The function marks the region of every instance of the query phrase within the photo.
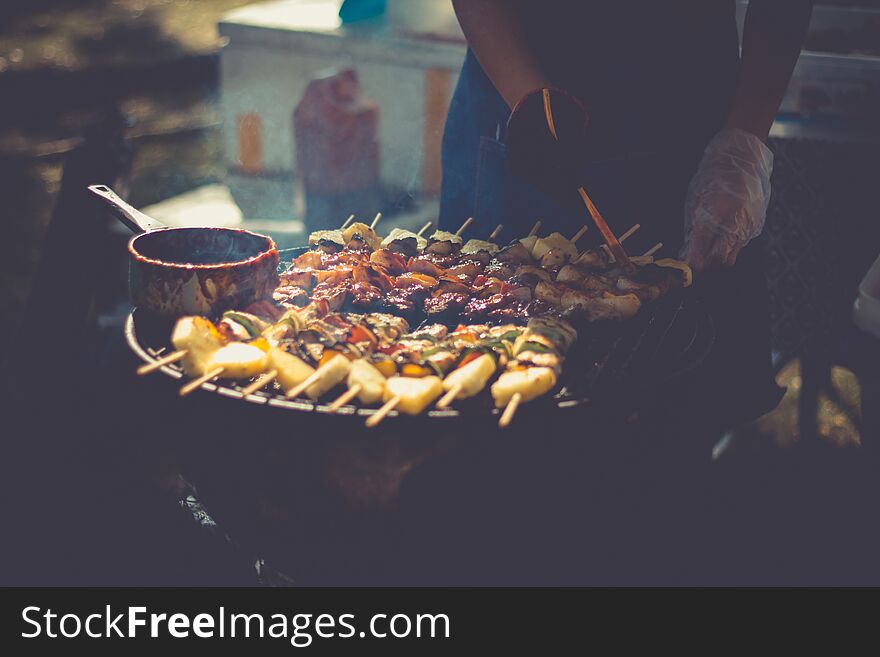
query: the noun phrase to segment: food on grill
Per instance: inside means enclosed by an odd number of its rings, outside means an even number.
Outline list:
[[[309,386],[305,388],[305,394],[311,399],[315,400],[319,399],[341,382],[345,380],[349,373],[351,368],[351,360],[340,354],[333,354],[325,362],[324,361],[310,378],[313,380]],[[287,396],[295,396],[290,393]]]
[[[185,352],[181,363],[185,373],[191,376],[200,376],[209,371],[208,364],[212,355],[225,344],[225,340],[212,322],[205,318],[197,316],[182,317],[177,321],[172,332],[171,341],[176,350]]]
[[[271,346],[267,353],[270,367],[276,371],[275,379],[281,386],[285,393],[297,387],[315,373],[315,369],[302,359],[278,346]]]
[[[488,382],[496,370],[495,359],[490,355],[484,353],[467,362],[448,374],[443,383],[444,390],[448,392],[454,392],[453,399],[462,399],[472,397],[484,390]]]
[[[386,402],[397,400],[395,408],[401,412],[411,415],[416,415],[420,414],[443,393],[443,386],[442,379],[437,376],[427,376],[419,378],[413,378],[405,376],[395,376],[388,379],[385,386],[384,397]]]
[[[221,369],[220,377],[230,379],[248,379],[263,373],[266,369],[269,362],[266,351],[253,344],[240,342],[231,342],[221,347],[210,356],[206,364],[206,372]]]
[[[520,370],[515,370],[502,373],[497,380],[491,387],[491,392],[497,408],[505,408],[511,401],[514,395],[519,395],[521,401],[530,401],[547,393],[555,387],[557,379],[553,369],[546,367],[532,367]]]
[[[289,399],[303,394],[314,401],[343,385],[348,389],[329,405],[333,412],[356,398],[361,405],[385,404],[367,421],[372,427],[393,410],[418,415],[439,398],[438,409],[490,389],[496,407],[504,409],[500,424],[508,424],[518,406],[551,392],[557,385],[564,356],[578,337],[570,320],[581,324],[632,319],[643,305],[664,296],[671,288],[690,286],[693,275],[685,262],[652,258],[659,245],[630,260],[640,266],[628,275],[604,247],[580,252],[575,244],[586,228],[569,239],[559,233],[537,236],[538,223],[532,234],[502,247],[492,241],[500,227],[486,240],[460,238],[469,221],[455,233],[437,230],[429,238],[398,228],[381,240],[372,226],[356,221],[341,229],[311,233],[309,250],[294,259],[271,300],[263,300],[243,310],[226,311],[216,324],[203,317],[181,317],[171,337],[176,351],[162,359],[162,365],[181,358],[184,371],[194,379],[181,390],[187,392],[214,378],[252,380],[241,392],[250,394],[275,381]],[[621,237],[621,241],[633,233],[637,225]]]
[[[347,381],[349,390],[357,389],[355,394],[360,402],[364,404],[372,404],[382,401],[386,385],[386,378],[384,374],[366,359],[359,359],[352,362]]]

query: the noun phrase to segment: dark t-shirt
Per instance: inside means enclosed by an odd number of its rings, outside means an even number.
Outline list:
[[[683,137],[704,143],[718,128],[726,112],[735,82],[739,59],[734,0],[514,0],[522,13],[532,48],[554,83],[581,97],[589,109],[595,141],[592,152],[651,149],[668,145]]]

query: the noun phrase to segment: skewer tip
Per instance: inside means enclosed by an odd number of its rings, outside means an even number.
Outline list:
[[[398,405],[401,400],[401,396],[395,396],[387,402],[377,411],[366,420],[365,425],[367,428],[371,428],[377,425]]]
[[[463,233],[470,225],[473,221],[473,217],[468,217],[461,226],[455,233],[456,236],[461,236]]]
[[[522,397],[521,393],[515,393],[511,398],[504,410],[498,424],[499,428],[504,429],[511,423],[521,401]]]
[[[370,230],[375,230],[376,227],[380,220],[382,216],[382,212],[378,212],[375,216],[373,220],[370,225]]]

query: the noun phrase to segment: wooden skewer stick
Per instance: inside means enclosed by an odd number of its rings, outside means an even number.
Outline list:
[[[542,223],[539,219],[534,225],[530,231],[527,236],[532,236],[537,234],[542,224]]]
[[[348,403],[358,395],[362,389],[362,384],[357,383],[350,388],[331,403],[328,409],[328,412],[333,413],[337,412],[340,408]]]
[[[423,234],[433,223],[432,221],[428,221],[417,233],[418,236],[422,236]]]
[[[573,243],[575,243],[588,231],[588,227],[585,225],[572,237],[570,241]]]
[[[506,428],[511,423],[519,405],[522,399],[521,393],[515,393],[511,398],[504,410],[498,424],[499,428]]]
[[[401,401],[401,397],[398,395],[393,397],[387,402],[375,413],[368,418],[365,423],[366,427],[371,428],[379,424]]]
[[[577,190],[593,221],[615,258],[621,265],[626,273],[630,274],[634,272],[634,268],[618,239],[610,229],[595,205],[586,192],[583,186],[579,186]],[[543,91],[544,112],[548,127],[554,139],[558,139],[552,112],[550,90],[546,88]]]
[[[354,219],[355,218],[355,214],[351,214],[342,225],[340,229],[345,229]]]
[[[374,231],[376,227],[380,220],[382,216],[381,212],[378,212],[375,216],[371,224],[370,225],[370,229]]]
[[[450,405],[455,400],[462,389],[462,384],[457,384],[443,395],[436,405],[437,409],[444,409]]]
[[[493,242],[497,238],[501,231],[504,225],[500,224],[496,226],[496,227],[488,237],[488,241]]]
[[[463,233],[470,225],[473,221],[473,217],[468,217],[458,230],[455,233],[456,236],[461,236]]]
[[[663,242],[658,242],[642,255],[642,257],[649,257],[658,251],[663,247]]]
[[[219,376],[223,373],[224,369],[225,368],[219,367],[189,382],[180,388],[180,396],[185,396],[197,389],[203,384]]]
[[[619,240],[621,243],[630,237],[640,228],[640,224],[636,223],[620,236]],[[606,244],[602,244],[601,247],[608,255],[611,259],[611,252]]]
[[[162,357],[151,363],[145,364],[141,366],[137,369],[137,374],[142,376],[153,372],[164,366],[175,362],[185,357],[188,352],[185,350],[173,352]]]
[[[625,232],[618,238],[621,243],[630,237],[640,228],[640,224],[636,223]]]
[[[278,373],[277,369],[272,369],[259,377],[253,382],[241,390],[241,396],[244,397],[254,393],[263,388],[270,383],[277,377]]]
[[[323,371],[319,367],[316,371],[298,385],[290,389],[284,396],[289,399],[297,397],[309,387],[323,377]]]

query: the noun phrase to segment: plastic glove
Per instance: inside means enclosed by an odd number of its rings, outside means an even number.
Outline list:
[[[551,106],[556,138],[551,132],[545,115],[543,89],[538,89],[524,96],[515,106],[508,121],[506,144],[508,163],[513,173],[543,192],[558,200],[570,202],[575,199],[582,165],[589,118],[586,109],[578,99],[564,91],[557,89],[550,89]]]
[[[740,251],[763,230],[771,189],[770,180],[774,155],[758,137],[742,129],[725,129],[716,134],[707,146],[696,174],[690,183],[685,203],[685,245],[681,255],[696,270],[733,265]]]

